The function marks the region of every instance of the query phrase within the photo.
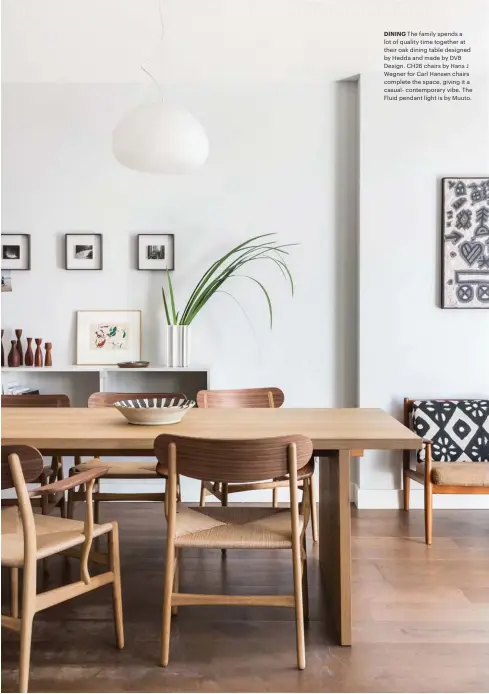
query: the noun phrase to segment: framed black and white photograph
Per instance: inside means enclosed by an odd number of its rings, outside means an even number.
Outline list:
[[[67,233],[65,236],[65,268],[68,270],[102,270],[103,260],[102,234],[84,233]]]
[[[137,239],[137,244],[138,270],[174,270],[174,234],[138,234]]]
[[[449,177],[442,180],[442,308],[452,308],[489,309],[489,177]]]
[[[2,270],[30,270],[30,265],[31,261],[30,256],[30,234],[2,234],[1,239],[1,254]]]

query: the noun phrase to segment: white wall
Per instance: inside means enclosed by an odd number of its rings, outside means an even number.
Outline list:
[[[470,57],[474,97],[471,102],[424,102],[401,105],[380,101],[376,96],[382,89],[381,74],[365,73],[361,80],[360,285],[360,325],[359,332],[360,378],[359,387],[361,407],[379,406],[402,418],[402,398],[407,397],[489,397],[489,311],[440,309],[440,209],[441,177],[489,175],[489,8],[487,4],[460,15],[456,22],[443,20],[443,15],[429,27],[442,31],[464,31],[473,51]],[[367,454],[361,465],[358,498],[359,506],[390,507],[399,503],[401,480],[401,454]],[[437,497],[435,507],[489,507],[488,497]],[[412,505],[423,507],[421,486],[413,482]],[[415,29],[427,25],[419,20],[410,22],[398,21],[396,26]]]
[[[265,305],[255,287],[236,284],[236,292],[255,325],[255,338],[228,297],[218,297],[195,324],[194,361],[213,365],[213,386],[232,387],[279,383],[287,394],[286,404],[326,406],[349,403],[356,386],[345,367],[345,340],[356,337],[355,282],[344,282],[355,263],[335,263],[351,218],[337,214],[355,201],[348,186],[342,191],[337,182],[350,180],[338,155],[337,137],[342,108],[350,123],[355,99],[339,96],[337,81],[361,73],[360,343],[347,354],[353,376],[357,351],[359,404],[380,406],[396,413],[403,395],[480,394],[489,392],[489,323],[485,312],[441,311],[436,305],[438,228],[436,178],[446,174],[485,173],[488,163],[487,2],[476,0],[467,12],[457,0],[183,0],[163,0],[166,41],[160,46],[157,0],[3,0],[3,192],[2,230],[32,233],[32,272],[13,274],[14,292],[2,295],[2,326],[8,331],[18,326],[52,339],[56,363],[73,363],[76,308],[142,308],[145,357],[157,361],[161,321],[160,275],[135,271],[132,237],[139,231],[170,231],[176,234],[177,254],[175,282],[182,297],[215,255],[250,235],[275,231],[284,242],[301,241],[290,259],[298,289],[293,301],[277,273],[256,268],[272,290],[276,314],[274,332],[267,330]],[[441,116],[434,104],[383,104],[381,86],[383,30],[465,30],[473,48],[479,95],[471,104],[444,105]],[[138,65],[147,57],[146,64],[163,83],[169,98],[193,111],[209,131],[212,154],[205,168],[192,176],[159,178],[124,170],[110,155],[112,127],[129,108],[156,95]],[[90,229],[104,234],[104,271],[79,273],[62,270],[63,233]],[[376,454],[360,464],[360,489],[393,490],[399,487],[398,467]],[[462,364],[446,373],[454,357],[447,340],[455,334]],[[354,313],[342,323],[337,317]]]
[[[4,138],[3,229],[30,231],[32,235],[32,272],[15,274],[13,294],[3,296],[4,328],[22,327],[53,342],[56,364],[74,362],[75,323],[74,309],[142,308],[144,325],[143,356],[157,363],[162,320],[161,289],[164,274],[135,271],[134,238],[136,232],[166,230],[176,234],[176,287],[182,302],[207,265],[223,252],[248,237],[275,230],[281,242],[301,242],[291,255],[291,267],[298,287],[294,300],[276,268],[257,264],[255,272],[270,288],[276,310],[274,331],[269,330],[266,304],[258,288],[244,280],[235,280],[232,288],[254,324],[255,336],[237,306],[226,295],[217,296],[196,321],[193,357],[196,363],[214,365],[214,386],[281,383],[294,404],[332,404],[333,347],[327,337],[334,310],[327,296],[335,275],[324,272],[324,259],[333,243],[332,201],[325,203],[323,191],[327,186],[329,153],[323,129],[328,110],[322,85],[287,84],[192,87],[173,90],[178,101],[189,106],[205,123],[214,148],[207,168],[192,176],[170,179],[138,174],[122,168],[111,156],[110,139],[113,123],[141,96],[137,86],[117,84],[14,84],[4,85]],[[79,230],[94,230],[104,234],[104,268],[102,272],[71,272],[63,269],[63,234]],[[303,370],[300,380],[289,365],[302,362],[306,354],[312,368]],[[304,340],[306,328],[315,324],[318,313],[321,319],[315,326],[316,342]]]

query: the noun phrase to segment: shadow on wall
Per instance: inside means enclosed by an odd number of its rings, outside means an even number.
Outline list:
[[[335,110],[334,204],[335,216],[335,350],[335,378],[334,387],[335,407],[351,407],[358,406],[358,341],[359,337],[358,322],[358,274],[359,216],[359,75],[335,82],[334,106]]]

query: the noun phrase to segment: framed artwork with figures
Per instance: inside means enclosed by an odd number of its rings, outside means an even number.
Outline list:
[[[141,325],[141,310],[79,310],[77,314],[77,356],[76,363],[80,365],[114,365],[120,362],[140,361],[142,336]]]
[[[448,177],[442,179],[442,269],[441,278],[442,308],[489,309],[489,176],[487,177]]]

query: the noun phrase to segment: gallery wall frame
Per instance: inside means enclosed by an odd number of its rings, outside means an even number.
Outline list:
[[[1,233],[1,270],[21,270],[26,271],[31,269],[31,235],[27,234]]]
[[[489,176],[455,176],[441,178],[441,290],[441,309],[489,309]]]
[[[138,233],[136,243],[137,265],[137,270],[148,270],[152,271],[159,270],[175,270],[175,238],[174,234],[168,233]]]
[[[103,237],[101,233],[79,232],[70,232],[65,234],[65,270],[103,270]]]

